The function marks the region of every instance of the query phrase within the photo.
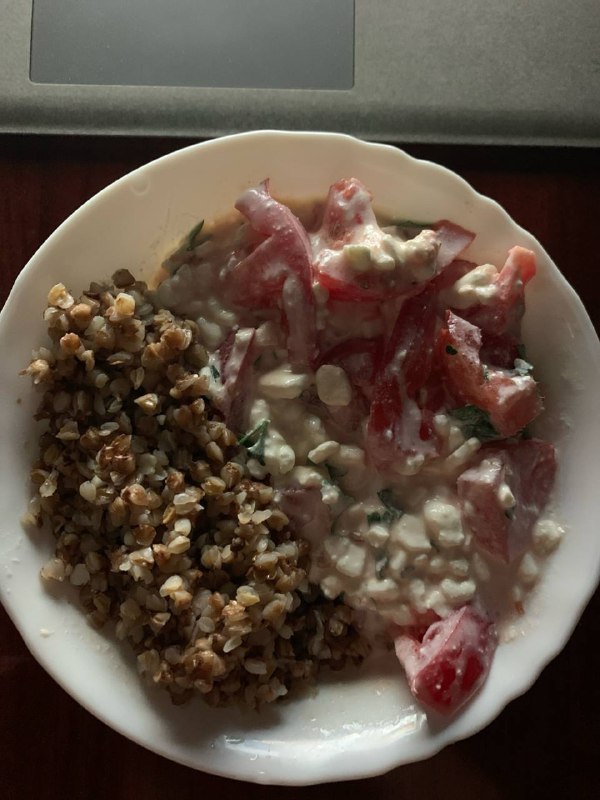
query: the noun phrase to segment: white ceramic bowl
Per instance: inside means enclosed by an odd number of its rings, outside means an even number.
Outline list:
[[[432,755],[447,744],[473,734],[492,721],[509,701],[524,692],[565,644],[599,579],[600,538],[594,535],[600,510],[597,463],[600,446],[600,417],[595,409],[600,390],[600,345],[584,307],[536,240],[513,222],[498,205],[476,193],[460,177],[432,163],[416,160],[396,149],[333,134],[262,132],[227,137],[181,150],[142,167],[102,191],[71,216],[39,250],[19,276],[0,318],[2,349],[0,435],[0,597],[35,658],[77,701],[113,728],[142,745],[176,761],[216,774],[263,783],[304,784],[370,776]],[[464,711],[444,727],[433,727],[412,701],[395,660],[372,665],[367,671],[326,679],[314,695],[257,714],[207,709],[199,700],[186,707],[172,707],[165,695],[142,688],[130,653],[90,627],[62,586],[50,591],[39,579],[39,570],[51,552],[51,537],[26,535],[19,522],[29,497],[28,468],[36,448],[36,429],[30,417],[38,400],[27,379],[17,377],[34,347],[44,340],[42,313],[48,288],[59,280],[78,292],[92,279],[106,277],[123,266],[138,274],[150,274],[195,221],[228,212],[241,190],[270,176],[274,195],[311,199],[324,196],[330,183],[354,174],[373,190],[378,209],[415,219],[448,218],[477,232],[472,258],[500,263],[509,247],[518,243],[536,251],[540,271],[529,288],[524,340],[546,388],[547,411],[538,431],[559,446],[560,464],[556,498],[569,531],[556,554],[549,561],[528,609],[525,635],[499,648],[484,689]],[[585,425],[571,426],[568,420],[585,420]]]

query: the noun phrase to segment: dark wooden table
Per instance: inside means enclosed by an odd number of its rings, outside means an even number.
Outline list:
[[[552,662],[527,694],[512,703],[487,729],[471,739],[451,746],[431,760],[402,768],[370,781],[304,788],[260,787],[212,777],[168,762],[117,735],[78,706],[34,661],[4,611],[0,607],[0,800],[118,800],[127,798],[193,800],[200,797],[239,798],[276,798],[351,799],[365,792],[371,799],[436,798],[470,800],[559,798],[578,800],[600,797],[600,650],[598,646],[600,597],[597,591],[564,651]],[[411,146],[408,152],[443,163],[463,175],[476,189],[497,200],[521,224],[539,239],[584,300],[598,330],[600,323],[599,237],[600,193],[600,152],[584,151],[426,147]],[[0,287],[3,303],[17,273],[51,232],[86,199],[124,173],[185,143],[175,141],[0,137]]]

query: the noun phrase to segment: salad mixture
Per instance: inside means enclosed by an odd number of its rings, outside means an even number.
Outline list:
[[[110,329],[119,337],[126,319],[141,321],[144,330],[125,360],[109,356],[104,404],[119,373],[145,372],[126,390],[132,410],[123,429],[124,400],[115,411],[103,444],[114,446],[119,436],[145,437],[144,455],[165,449],[159,438],[169,425],[168,403],[202,404],[203,424],[221,425],[217,450],[201,437],[184,440],[190,457],[173,463],[196,493],[177,521],[165,520],[164,505],[177,504],[182,492],[168,488],[170,466],[146,479],[137,464],[116,482],[111,472],[69,478],[79,506],[107,490],[107,505],[130,497],[132,484],[161,497],[160,515],[142,522],[153,530],[140,535],[140,519],[118,518],[103,529],[102,512],[88,525],[104,537],[108,589],[90,590],[94,575],[76,575],[80,556],[57,556],[54,576],[87,586],[89,597],[117,591],[114,574],[128,577],[123,592],[137,592],[135,603],[118,621],[137,647],[141,672],[175,692],[197,689],[220,704],[226,696],[239,700],[252,680],[264,687],[275,675],[277,684],[258,699],[270,700],[286,694],[297,641],[294,614],[319,610],[308,630],[328,632],[307,648],[304,632],[302,658],[342,666],[344,652],[357,662],[366,654],[366,640],[392,642],[414,696],[427,708],[449,715],[465,704],[486,679],[501,630],[495,592],[505,585],[513,612],[522,615],[525,593],[537,581],[542,559],[560,542],[561,528],[546,512],[557,470],[554,446],[531,436],[529,425],[543,411],[543,401],[521,338],[526,286],[536,272],[535,254],[517,245],[500,265],[472,263],[465,255],[476,234],[448,221],[377,220],[368,189],[354,178],[333,184],[325,202],[293,211],[270,195],[268,181],[241,194],[235,220],[196,226],[166,262],[159,284],[151,293],[131,279],[113,287],[93,287],[77,303],[49,298],[51,315],[69,317],[51,333],[57,348],[48,356],[38,352],[27,372],[42,384],[58,362],[70,356],[86,384],[86,352],[100,358],[107,343],[89,343],[99,330]],[[231,465],[245,494],[236,507],[208,508],[206,474],[193,474],[197,458]],[[262,601],[281,553],[295,558],[286,613],[274,622]],[[160,347],[167,325],[187,330],[187,346],[202,350],[157,390],[152,370],[163,371],[174,350]],[[241,566],[209,580],[187,573],[225,569],[224,548],[229,556],[251,518],[263,542],[258,551],[250,547]],[[250,625],[233,631],[219,627],[222,608],[259,606]],[[210,651],[222,672],[198,677],[193,653]],[[57,510],[34,499],[34,520],[49,519],[57,536]],[[132,554],[143,545],[147,573],[130,573]],[[262,506],[245,507],[249,485],[264,487]],[[279,632],[288,650],[264,638],[260,626]],[[159,643],[148,638],[148,625],[156,633],[168,624],[169,636]],[[49,479],[49,463],[38,465],[37,484]],[[159,554],[178,542],[168,569]],[[98,305],[78,322],[72,308]],[[268,553],[275,553],[261,575],[254,568]],[[144,583],[158,587],[147,609]],[[102,451],[87,444],[86,458],[97,461]],[[50,387],[45,402],[55,407],[57,389]],[[204,616],[217,593],[221,609]],[[60,440],[65,420],[54,421]],[[286,530],[277,542],[273,530]]]

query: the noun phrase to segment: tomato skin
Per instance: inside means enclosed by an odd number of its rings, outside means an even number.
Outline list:
[[[475,405],[487,412],[493,425],[502,437],[514,436],[542,412],[543,406],[535,381],[529,376],[517,376],[498,368],[488,368],[481,362],[480,353],[482,345],[481,329],[447,310],[445,328],[441,331],[439,343],[439,356],[447,390],[456,402]]]
[[[505,334],[509,334],[518,339],[520,335],[520,325],[525,309],[524,289],[526,284],[536,273],[536,260],[535,255],[531,250],[518,246],[509,249],[507,260],[495,279],[496,297],[492,302],[485,305],[478,305],[468,309],[463,312],[464,317],[483,331],[487,335],[497,336]]]
[[[515,360],[519,357],[519,342],[516,337],[509,334],[498,335],[488,334],[482,331],[482,345],[480,353],[482,362],[489,365],[509,370],[513,369]]]
[[[345,340],[331,348],[319,356],[317,365],[332,364],[343,368],[353,388],[357,390],[366,398],[370,400],[373,392],[374,381],[380,370],[384,351],[384,341],[382,336],[369,339],[359,338]]]
[[[327,249],[341,255],[341,251],[345,245],[355,241],[356,229],[360,226],[368,226],[376,238],[384,235],[380,228],[371,204],[372,196],[366,187],[355,177],[339,181],[331,186],[323,212],[323,218],[318,237]],[[386,275],[377,270],[366,271],[357,276],[345,261],[334,258],[334,264],[323,262],[317,257],[315,272],[317,280],[328,292],[332,301],[357,302],[379,302],[391,296],[407,296],[419,292],[424,284],[416,285],[402,276],[402,268],[398,266]],[[431,226],[436,235],[430,234],[439,247],[435,261],[435,275],[446,269],[469,245],[474,240],[474,234],[447,220],[440,220]]]
[[[371,224],[378,225],[371,205],[372,195],[362,182],[355,178],[349,178],[338,181],[330,187],[324,209],[321,233],[334,249],[342,247],[351,238],[355,228],[359,225]]]
[[[236,207],[248,220],[254,232],[267,237],[245,258],[234,266],[229,276],[230,296],[235,304],[250,307],[268,307],[280,303],[288,330],[288,349],[292,366],[300,370],[312,366],[316,353],[316,316],[312,285],[312,251],[309,239],[302,225],[289,208],[278,202],[269,193],[268,180],[256,187],[248,190],[236,201]]]
[[[226,422],[231,429],[239,432],[244,425],[244,406],[245,396],[243,388],[247,383],[255,356],[255,328],[241,328],[231,331],[219,349],[219,363],[222,388],[215,398],[215,402],[224,415]]]
[[[443,619],[430,625],[420,640],[418,631],[408,629],[396,636],[394,642],[397,657],[405,670],[411,692],[418,701],[428,708],[446,716],[453,714],[465,705],[482,686],[488,674],[497,644],[497,634],[494,626],[487,616],[470,606],[464,606]]]
[[[461,278],[478,265],[474,262],[460,259],[455,259],[432,280],[432,284],[437,292],[440,292],[451,287]]]
[[[381,283],[379,276],[367,277],[362,277],[360,285],[357,281],[345,280],[322,270],[318,270],[316,276],[319,284],[328,291],[331,300],[336,301],[362,303],[367,302],[376,303],[385,299],[386,295],[385,287]]]
[[[540,440],[532,439],[505,443],[501,446],[491,445],[482,448],[480,463],[469,468],[458,478],[457,489],[465,523],[473,535],[477,547],[504,563],[511,563],[521,556],[529,545],[533,526],[548,502],[556,474],[556,455],[554,446]],[[504,508],[499,499],[504,484],[508,487],[514,498],[514,507]]]
[[[438,272],[443,273],[469,246],[475,238],[475,234],[447,220],[440,220],[433,225],[433,230],[435,230],[440,241],[440,248],[437,258]]]
[[[390,338],[385,346],[382,365],[376,380],[367,428],[367,449],[373,463],[380,469],[391,469],[395,463],[408,456],[419,455],[425,458],[435,454],[433,443],[422,436],[422,413],[415,399],[418,391],[425,385],[431,372],[434,352],[436,319],[434,291],[427,286],[420,294],[406,300],[400,310]]]

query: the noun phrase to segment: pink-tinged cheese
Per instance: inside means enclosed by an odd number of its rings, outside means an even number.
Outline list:
[[[255,355],[255,328],[241,328],[231,332],[220,347],[219,354],[220,375],[222,387],[215,397],[215,401],[218,407],[222,412],[228,425],[235,431],[239,431],[243,427],[244,406],[246,397],[243,388],[247,384]]]
[[[556,469],[556,459],[554,445],[539,440],[531,439],[482,449],[480,463],[464,472],[458,479],[457,486],[464,522],[473,534],[477,547],[504,562],[511,562],[522,554],[529,544],[533,526],[547,503],[554,484]]]
[[[457,403],[472,404],[487,412],[494,427],[502,437],[514,436],[542,412],[543,406],[535,380],[529,375],[515,375],[506,370],[484,365],[481,360],[480,353],[482,345],[481,330],[476,326],[447,310],[445,327],[441,332],[439,354],[447,390]]]
[[[316,332],[315,309],[312,287],[312,253],[309,239],[302,225],[291,210],[270,196],[267,180],[257,187],[248,190],[236,201],[236,207],[246,218],[254,231],[268,238],[262,242],[244,259],[233,268],[229,276],[231,298],[237,304],[249,307],[267,307],[280,303],[288,331],[288,347],[290,362],[294,368],[303,369],[311,366],[316,354]]]

